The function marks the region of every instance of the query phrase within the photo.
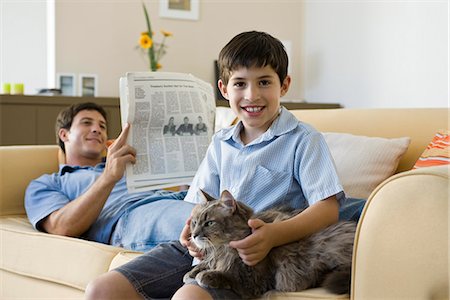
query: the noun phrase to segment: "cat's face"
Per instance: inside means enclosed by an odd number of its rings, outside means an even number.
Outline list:
[[[233,240],[238,240],[248,235],[251,231],[247,224],[248,219],[252,213],[251,209],[237,202],[227,190],[223,192],[220,199],[216,200],[202,191],[205,202],[195,207],[192,214],[191,225],[191,239],[200,250],[204,250],[228,243]]]

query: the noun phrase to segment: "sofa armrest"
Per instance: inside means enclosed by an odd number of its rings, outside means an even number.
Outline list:
[[[356,236],[353,261],[352,288],[352,299],[428,299],[439,298],[442,291],[448,295],[449,271],[448,258],[449,254],[448,241],[449,234],[448,223],[449,179],[450,166],[440,166],[421,169],[400,173],[390,178],[376,188],[369,198],[360,220]]]
[[[55,145],[47,146],[0,146],[0,215],[10,215],[25,214],[24,205],[24,195],[26,188],[31,180],[36,178],[45,173],[52,173],[58,171],[58,160],[57,155],[59,147]]]

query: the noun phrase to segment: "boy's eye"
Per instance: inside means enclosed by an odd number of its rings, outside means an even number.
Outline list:
[[[235,87],[240,88],[245,87],[245,83],[243,82],[235,82],[234,85]]]
[[[270,81],[268,80],[261,80],[260,83],[261,86],[266,86],[270,84]]]

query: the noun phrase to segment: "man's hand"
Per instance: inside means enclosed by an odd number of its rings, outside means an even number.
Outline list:
[[[104,174],[104,176],[113,182],[117,182],[123,177],[127,163],[136,163],[136,153],[135,149],[126,143],[130,127],[129,123],[126,123],[117,139],[110,145],[107,152],[107,156]]]
[[[266,223],[259,219],[249,219],[248,224],[252,229],[252,234],[241,240],[237,241],[231,241],[229,244],[231,247],[236,248],[240,256],[244,263],[250,266],[254,266],[263,259],[269,252],[273,246],[271,236],[271,223]]]
[[[193,257],[201,260],[203,257],[203,255],[196,246],[191,240],[191,231],[190,229],[191,217],[189,217],[180,235],[180,239],[179,240],[182,245],[188,249],[190,255]]]

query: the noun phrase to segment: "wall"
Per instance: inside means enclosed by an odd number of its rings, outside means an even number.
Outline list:
[[[286,98],[299,99],[302,93],[300,74],[301,35],[303,3],[299,1],[230,1],[216,0],[200,1],[200,19],[196,21],[163,18],[159,18],[159,1],[146,1],[156,38],[161,37],[160,30],[172,31],[173,35],[167,42],[169,46],[168,52],[161,62],[163,71],[189,72],[215,85],[214,70],[214,61],[222,47],[236,34],[246,30],[259,30],[266,31],[282,40],[290,40],[292,44],[292,67],[293,85]],[[85,73],[94,73],[99,75],[99,96],[117,96],[119,79],[128,71],[147,71],[147,63],[135,48],[141,32],[147,31],[141,1],[56,1],[56,72]]]
[[[373,0],[350,1],[338,0],[281,0],[277,1],[261,0],[205,0],[200,2],[200,20],[193,21],[159,18],[157,0],[146,0],[155,33],[162,29],[172,31],[175,36],[168,41],[170,49],[162,62],[164,71],[189,72],[214,84],[213,62],[222,46],[233,36],[241,31],[253,29],[267,31],[281,39],[292,41],[291,74],[293,78],[293,85],[286,99],[305,99],[311,102],[339,102],[346,107],[435,107],[448,106],[449,89],[448,74],[448,0],[422,1],[395,1]],[[87,0],[83,1],[57,0],[55,4],[56,26],[56,72],[91,73],[99,75],[99,96],[118,96],[118,79],[128,71],[146,71],[147,65],[135,48],[140,33],[146,28],[140,0],[114,1]],[[45,7],[43,0],[12,1],[0,0],[1,29],[0,34],[0,81],[24,81],[27,94],[34,94],[37,88],[48,87],[46,48]]]
[[[35,94],[38,89],[47,87],[47,26],[46,17],[47,11],[46,2],[41,0],[16,1],[4,0],[0,0],[0,83],[6,82],[13,83],[25,83],[25,93],[30,94]]]
[[[305,83],[304,94],[306,100],[320,102],[334,101],[342,103],[346,107],[448,107],[449,88],[448,73],[449,68],[448,53],[449,34],[448,29],[448,1],[307,1],[305,6],[304,74]]]

